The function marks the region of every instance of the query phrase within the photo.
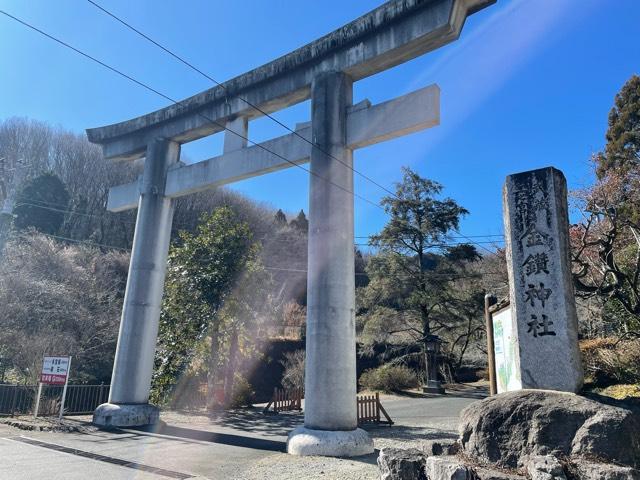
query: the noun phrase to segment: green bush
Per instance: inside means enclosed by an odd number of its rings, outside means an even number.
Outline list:
[[[359,380],[361,388],[374,391],[395,392],[410,388],[414,388],[418,386],[419,382],[416,372],[405,366],[393,365],[387,364],[374,369],[367,370],[362,373]]]
[[[255,392],[252,387],[252,385],[242,376],[236,373],[233,387],[233,391],[230,408],[251,407],[253,402],[255,401]]]

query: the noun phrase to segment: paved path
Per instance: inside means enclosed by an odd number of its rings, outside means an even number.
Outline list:
[[[375,478],[375,455],[359,459],[295,459],[280,452],[284,451],[287,432],[303,421],[301,414],[264,415],[257,409],[211,418],[204,415],[187,415],[168,412],[161,417],[169,424],[157,430],[121,430],[109,432],[92,429],[82,433],[27,432],[0,425],[0,480],[43,479],[49,480],[102,479],[132,479],[203,478],[222,480],[263,478],[277,472],[278,480],[290,478]],[[398,442],[402,444],[418,439],[433,438],[454,438],[458,412],[483,393],[472,389],[461,393],[427,398],[414,398],[410,396],[382,396],[381,401],[397,425],[372,427],[370,431],[378,447]]]

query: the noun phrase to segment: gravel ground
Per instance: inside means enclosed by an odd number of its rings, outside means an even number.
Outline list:
[[[58,420],[57,417],[39,417],[35,419],[31,416],[21,416],[15,417],[0,418],[0,423],[25,431],[63,432],[69,433],[72,432],[78,432],[89,433],[97,430],[97,427],[90,425],[82,424],[73,420],[67,419]]]
[[[381,428],[371,429],[370,432],[374,440],[376,452],[370,455],[353,459],[348,459],[321,457],[301,457],[284,454],[275,454],[259,461],[237,478],[244,480],[262,480],[266,478],[272,478],[280,480],[319,479],[330,480],[337,479],[370,480],[380,479],[376,461],[380,449],[386,447],[411,448],[425,449],[430,439],[448,439],[457,435],[454,431],[445,431],[428,428],[412,428],[409,434],[405,426]]]
[[[412,398],[407,396],[383,395],[380,399],[396,422],[392,427],[386,425],[366,427],[374,441],[375,453],[367,456],[354,458],[304,457],[293,456],[282,453],[275,453],[259,460],[233,478],[240,480],[263,480],[268,477],[279,480],[320,479],[352,479],[357,480],[378,479],[377,456],[381,448],[388,447],[428,449],[428,445],[434,441],[453,442],[457,437],[457,416],[461,408],[472,401],[485,396],[485,385],[470,385],[450,388],[450,396]],[[189,425],[208,430],[222,432],[229,430],[238,433],[284,441],[288,432],[304,421],[301,413],[287,413],[270,416],[263,415],[260,408],[250,411],[227,412],[217,416],[163,412],[162,417],[168,424]]]
[[[368,456],[355,459],[340,459],[324,457],[301,457],[284,454],[276,454],[261,460],[244,472],[238,479],[247,480],[262,480],[271,478],[280,480],[319,479],[344,479],[361,480],[378,479],[379,475],[376,463],[377,453]]]

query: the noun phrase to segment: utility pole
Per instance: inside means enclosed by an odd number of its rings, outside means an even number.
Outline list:
[[[14,217],[13,211],[15,204],[15,199],[17,187],[23,180],[24,166],[22,159],[15,161],[15,168],[7,168],[7,157],[0,157],[0,193],[4,199],[0,213],[0,259],[2,256],[5,245],[10,233]],[[14,172],[11,183],[8,179],[10,170]]]
[[[4,198],[3,207],[0,211],[0,258],[2,254],[10,226],[10,216],[8,219],[5,211],[7,208],[6,201],[8,198],[8,181],[6,163],[6,157],[0,157],[0,198]]]

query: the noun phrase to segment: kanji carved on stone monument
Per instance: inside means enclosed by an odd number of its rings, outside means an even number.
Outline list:
[[[577,339],[577,324],[569,255],[566,182],[561,172],[553,168],[547,168],[508,176],[504,190],[504,215],[513,327],[516,337],[519,382],[522,388],[539,388],[572,391],[578,391],[582,384],[582,370]],[[549,369],[548,358],[554,358],[554,369]]]

